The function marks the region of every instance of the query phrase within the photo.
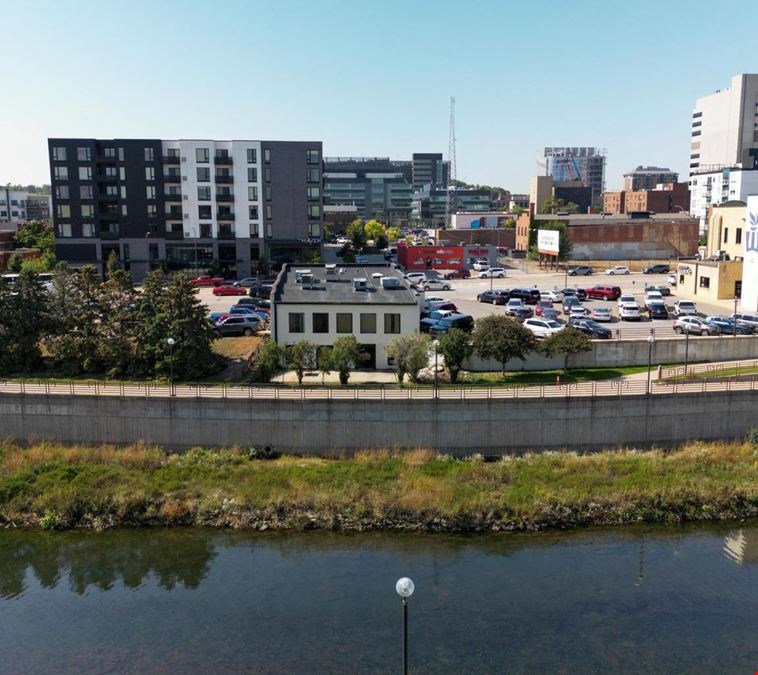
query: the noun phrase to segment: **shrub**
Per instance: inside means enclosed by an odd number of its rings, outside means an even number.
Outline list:
[[[758,427],[753,427],[746,432],[745,438],[746,442],[753,446],[758,446]]]

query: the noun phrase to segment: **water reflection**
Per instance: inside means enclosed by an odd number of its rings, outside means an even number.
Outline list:
[[[724,539],[724,552],[727,557],[738,565],[758,563],[758,529],[739,529],[728,533]]]

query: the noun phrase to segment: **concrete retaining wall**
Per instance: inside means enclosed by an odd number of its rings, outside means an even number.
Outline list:
[[[28,442],[46,439],[66,443],[125,444],[143,441],[177,449],[199,446],[271,446],[279,451],[308,454],[332,454],[366,448],[432,448],[442,452],[465,455],[480,452],[486,454],[562,448],[587,449],[656,444],[673,445],[691,439],[739,438],[751,427],[758,425],[758,393],[744,391],[671,395],[607,397],[512,401],[504,399],[416,401],[307,400],[303,401],[160,399],[40,395],[0,395],[0,436]]]
[[[653,365],[679,363],[683,363],[687,348],[689,363],[737,360],[746,360],[758,358],[758,335],[750,336],[690,337],[688,348],[684,338],[656,340],[653,347]],[[612,340],[594,342],[592,351],[570,357],[570,367],[583,368],[606,368],[628,366],[646,366],[648,362],[648,343],[644,340]],[[563,368],[563,358],[547,358],[535,352],[524,362],[517,359],[506,364],[506,371],[532,371]],[[500,371],[500,363],[488,362],[473,356],[464,366],[465,370],[484,371]]]

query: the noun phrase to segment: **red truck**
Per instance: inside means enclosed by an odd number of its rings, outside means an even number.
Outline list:
[[[225,284],[224,278],[216,277],[212,277],[208,275],[202,275],[194,279],[190,280],[191,284],[197,287],[217,287]]]

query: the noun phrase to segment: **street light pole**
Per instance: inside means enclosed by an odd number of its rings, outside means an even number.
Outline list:
[[[652,355],[652,350],[655,339],[654,335],[650,334],[647,339],[649,348],[648,359],[647,383],[646,392],[649,396],[651,393],[651,377]]]
[[[408,598],[414,593],[415,586],[411,578],[403,577],[396,582],[396,591],[402,599],[403,609],[403,675],[408,675]]]
[[[685,330],[685,356],[684,375],[686,380],[688,370],[688,349],[689,335],[689,331]]]
[[[438,397],[438,356],[439,342],[436,338],[433,343],[435,355],[434,366],[434,398],[437,399]]]
[[[173,396],[175,395],[173,380],[173,347],[175,344],[175,339],[169,336],[167,343],[169,347],[170,355],[170,395]]]
[[[734,312],[732,317],[733,323],[733,335],[736,339],[737,333],[737,312],[738,298],[735,294],[734,303]]]

